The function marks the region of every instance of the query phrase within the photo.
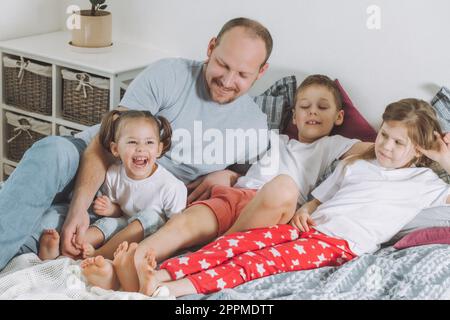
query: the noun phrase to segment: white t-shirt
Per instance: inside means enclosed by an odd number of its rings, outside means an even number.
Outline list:
[[[374,252],[379,249],[381,243],[388,241],[396,234],[424,208],[445,204],[450,191],[450,186],[444,182],[429,168],[416,168],[388,169],[380,166],[376,160],[359,160],[346,166],[342,163],[338,166],[333,174],[312,192],[312,195],[322,203],[312,215],[317,230],[331,236],[347,240],[352,251],[358,255]]]
[[[175,214],[179,213],[186,207],[187,191],[186,187],[183,182],[174,177],[172,174],[160,165],[150,177],[140,180],[134,180],[128,177],[123,165],[113,164],[107,171],[106,178],[101,190],[103,194],[109,197],[111,201],[118,204],[126,217],[131,217],[144,210],[150,212],[156,213],[166,220]]]
[[[262,159],[252,165],[246,175],[239,178],[234,187],[254,189],[260,189],[266,183],[278,175],[283,174],[289,175],[296,183],[300,191],[299,203],[301,204],[305,202],[309,193],[314,187],[319,179],[334,160],[338,159],[356,143],[360,141],[356,139],[350,139],[337,135],[323,137],[311,143],[303,143],[293,139],[289,140],[288,135],[279,135],[271,132],[270,141],[271,147]]]

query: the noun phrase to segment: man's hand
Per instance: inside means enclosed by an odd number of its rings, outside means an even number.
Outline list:
[[[215,185],[230,186],[234,185],[236,181],[240,175],[230,170],[220,170],[201,177],[191,183],[187,185],[189,195],[187,200],[188,204],[192,203],[194,201],[198,201],[208,199],[210,196],[212,186]]]
[[[74,214],[69,212],[62,229],[61,236],[61,254],[72,258],[76,258],[81,252],[81,247],[84,241],[84,236],[86,231],[89,226],[89,217],[87,212],[79,214]]]

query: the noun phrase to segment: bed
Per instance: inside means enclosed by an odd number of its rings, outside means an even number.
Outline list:
[[[270,276],[249,282],[232,289],[226,289],[210,295],[188,295],[178,299],[207,300],[231,300],[302,299],[311,300],[348,299],[388,300],[397,299],[450,299],[450,246],[438,244],[413,247],[402,250],[397,250],[390,246],[384,248],[373,254],[364,255],[339,267],[325,267],[313,270],[292,272]],[[61,258],[52,261],[42,262],[33,252],[14,258],[0,274],[0,299],[80,299],[84,300],[135,299],[153,299],[140,294],[106,290],[86,285],[79,267],[79,262],[68,258]]]

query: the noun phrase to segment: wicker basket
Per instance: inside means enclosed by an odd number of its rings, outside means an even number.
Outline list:
[[[20,58],[20,60],[6,56],[3,57],[4,77],[5,103],[9,105],[17,107],[21,109],[46,115],[52,115],[52,69],[51,65],[40,64],[33,61]]]
[[[81,131],[78,130],[69,128],[68,128],[61,125],[58,128],[58,132],[60,136],[73,136]]]
[[[6,181],[11,175],[15,168],[9,165],[5,164],[4,163],[3,171],[3,175],[4,179],[2,180]]]
[[[100,122],[104,113],[109,111],[109,101],[110,97],[109,92],[109,79],[101,78],[90,75],[86,73],[77,73],[67,70],[62,70],[63,84],[63,96],[62,117],[68,120],[85,125],[91,126]]]
[[[7,142],[5,146],[6,157],[12,161],[19,162],[27,149],[31,147],[33,143],[51,134],[51,124],[32,118],[8,112],[5,114],[6,118],[6,138]]]

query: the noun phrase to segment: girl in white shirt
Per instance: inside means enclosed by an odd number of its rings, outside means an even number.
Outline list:
[[[183,182],[174,177],[171,173],[155,161],[170,149],[172,132],[169,122],[162,116],[155,117],[148,111],[129,110],[125,111],[114,110],[105,115],[100,128],[99,138],[102,146],[121,162],[108,167],[104,184],[101,189],[102,195],[96,198],[93,204],[93,210],[96,215],[103,217],[90,226],[85,235],[85,242],[82,248],[82,258],[101,255],[111,258],[118,245],[109,245],[104,248],[95,249],[116,235],[115,243],[119,244],[123,241],[135,241],[155,232],[161,226],[173,215],[181,212],[186,205],[187,190]],[[45,230],[44,234],[54,234],[56,230]],[[40,253],[48,253],[48,248],[41,248]],[[140,222],[131,225],[136,220]]]
[[[277,273],[309,269],[326,266],[338,266],[360,255],[376,251],[381,244],[392,237],[424,208],[450,203],[450,186],[443,182],[427,165],[434,159],[450,173],[450,148],[442,138],[442,133],[433,110],[426,102],[414,99],[405,99],[388,105],[383,115],[383,122],[374,146],[368,151],[344,161],[326,181],[312,192],[315,199],[305,204],[296,212],[289,225],[280,225],[270,228],[261,228],[222,237],[198,251],[183,257],[166,260],[156,272],[155,251],[147,252],[147,280],[141,288],[141,292],[148,295],[164,295],[171,294],[177,296],[196,293],[210,293],[225,288],[231,288],[248,281]]]

